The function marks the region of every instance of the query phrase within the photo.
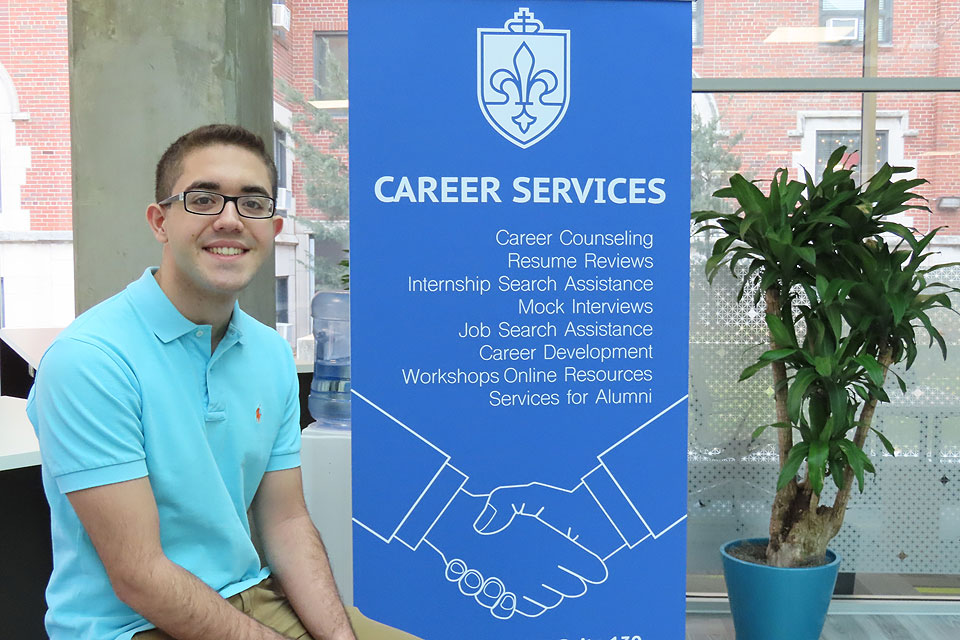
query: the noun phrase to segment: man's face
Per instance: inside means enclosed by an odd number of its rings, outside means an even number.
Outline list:
[[[202,300],[208,298],[222,300],[237,297],[271,253],[274,238],[282,228],[282,218],[252,219],[239,216],[235,203],[227,202],[220,215],[197,215],[186,211],[181,201],[162,207],[153,204],[148,211],[148,218],[157,240],[164,244],[161,266],[161,277],[172,299]],[[272,195],[269,171],[262,160],[251,151],[231,145],[214,145],[193,150],[184,157],[181,174],[174,184],[171,195],[193,189],[216,192],[229,196],[248,194]]]

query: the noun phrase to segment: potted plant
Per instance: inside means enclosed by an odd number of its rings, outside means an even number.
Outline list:
[[[715,197],[735,200],[735,212],[698,211],[691,214],[699,232],[717,233],[706,267],[709,282],[727,266],[740,283],[738,301],[752,288],[754,305],[764,300],[770,345],[740,376],[741,382],[771,367],[777,421],[754,430],[755,439],[768,427],[776,428],[779,473],[768,533],[758,564],[729,556],[743,544],[724,545],[724,564],[738,638],[819,638],[840,560],[826,548],[841,526],[854,483],[862,493],[865,474],[875,471],[863,447],[873,433],[892,456],[894,446],[871,425],[878,403],[890,402],[884,385],[892,377],[903,392],[906,384],[891,366],[911,367],[918,354],[918,330],[923,329],[946,357],[946,343],[929,316],[932,310],[951,307],[950,295],[958,289],[929,279],[932,272],[947,265],[927,266],[928,248],[938,229],[919,237],[891,217],[911,209],[928,210],[911,190],[927,181],[920,179],[897,179],[910,168],[883,166],[866,184],[856,185],[852,169],[842,167],[844,146],[832,153],[819,183],[805,170],[805,182],[790,180],[786,169],[777,169],[766,193],[738,173],[730,178],[730,186],[714,193]],[[740,578],[729,573],[736,569],[752,574],[777,575],[751,593],[752,611],[769,613],[776,627],[769,631],[746,619],[748,610],[734,599],[745,589]],[[781,579],[820,582],[821,594],[811,599],[811,609],[798,611],[797,585],[778,592]],[[829,504],[820,503],[824,484],[833,481],[838,493]],[[790,605],[784,614],[768,610],[778,600]],[[800,567],[818,567],[821,577],[814,579]]]

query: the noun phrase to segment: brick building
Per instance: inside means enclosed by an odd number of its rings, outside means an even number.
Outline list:
[[[0,4],[0,326],[62,326],[73,317],[70,138],[66,2],[62,0],[3,0]]]
[[[810,78],[859,77],[864,65],[863,29],[863,0],[814,0],[786,3],[763,0],[695,0],[693,15],[693,73],[700,78],[789,77]],[[841,144],[859,147],[861,93],[739,93],[699,95],[695,103],[703,118],[720,116],[720,126],[727,132],[744,136],[733,150],[742,160],[741,172],[768,179],[776,167],[790,167],[792,177],[802,178],[801,166],[818,175],[830,150]],[[960,128],[960,93],[896,92],[876,95],[877,167],[885,160],[895,165],[916,167],[916,174],[931,182],[917,190],[930,200],[931,213],[914,213],[910,220],[921,231],[945,225],[944,235],[960,235],[960,201],[940,200],[960,195]],[[918,78],[960,76],[960,46],[957,41],[960,6],[959,0],[879,0],[877,76]]]
[[[343,258],[347,244],[345,220],[324,226],[322,233],[304,221],[325,221],[337,216],[335,212],[321,210],[309,196],[308,176],[297,156],[296,138],[320,152],[334,155],[346,162],[346,150],[330,149],[331,134],[327,131],[312,132],[308,123],[297,121],[296,115],[307,116],[316,109],[328,114],[337,125],[346,127],[347,97],[346,75],[347,65],[347,0],[273,0],[274,39],[273,43],[275,144],[278,165],[282,165],[280,182],[284,191],[278,199],[288,220],[277,248],[277,287],[278,327],[291,341],[310,333],[309,304],[316,287],[334,288],[339,286],[335,275],[317,276],[314,271],[329,272],[334,264]],[[300,99],[291,97],[290,88]]]
[[[0,0],[0,326],[64,326],[73,316],[70,159],[66,0]],[[316,254],[339,258],[344,234],[319,234],[302,220],[324,220],[331,214],[313,206],[295,139],[325,151],[330,136],[312,133],[295,119],[297,113],[316,108],[345,124],[347,87],[335,77],[347,68],[347,0],[273,0],[273,32],[275,149],[281,178],[279,208],[288,219],[277,246],[277,322],[291,342],[309,332],[309,301],[316,287],[311,258]],[[858,77],[863,68],[863,0],[809,0],[787,3],[770,0],[694,0],[693,5],[693,74],[699,78],[788,77]],[[719,117],[719,128],[742,138],[731,150],[741,161],[740,171],[765,178],[778,166],[788,166],[797,178],[803,166],[814,172],[837,143],[859,146],[861,95],[857,93],[703,93],[694,96],[695,110],[707,121]],[[960,94],[904,92],[877,95],[878,160],[917,168],[917,174],[931,181],[921,190],[931,201],[932,212],[912,215],[911,221],[920,231],[947,225],[945,235],[960,236]],[[960,27],[960,0],[880,0],[878,76],[935,77],[960,75],[957,32]],[[281,88],[285,83],[313,105],[296,104]]]

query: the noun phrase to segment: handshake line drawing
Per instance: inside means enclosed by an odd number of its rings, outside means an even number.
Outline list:
[[[442,564],[444,578],[496,618],[505,621],[517,615],[533,619],[560,605],[565,599],[582,597],[590,587],[608,580],[608,561],[621,550],[633,548],[645,540],[659,538],[685,520],[686,488],[664,487],[658,462],[676,428],[686,428],[686,394],[597,456],[597,464],[587,471],[575,487],[565,488],[539,482],[499,486],[488,493],[473,493],[464,488],[470,477],[451,464],[449,455],[355,390],[351,390],[364,403],[354,403],[353,421],[366,431],[361,439],[354,437],[354,457],[377,467],[380,477],[398,481],[374,485],[354,482],[354,523],[389,545],[395,541],[415,551],[423,544],[435,551]]]

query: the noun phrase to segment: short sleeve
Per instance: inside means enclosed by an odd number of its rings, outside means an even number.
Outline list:
[[[265,472],[294,468],[300,466],[301,435],[300,420],[299,381],[296,370],[296,366],[291,353],[284,342],[284,366],[288,374],[289,382],[286,395],[283,415]]]
[[[36,429],[40,445],[42,462],[62,493],[135,479],[147,475],[141,414],[141,396],[138,382],[132,370],[117,357],[97,346],[74,338],[57,340],[43,357],[37,372],[36,381],[28,403],[28,414]]]

